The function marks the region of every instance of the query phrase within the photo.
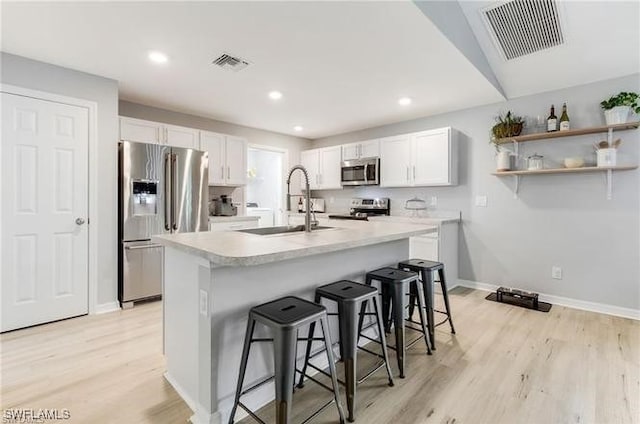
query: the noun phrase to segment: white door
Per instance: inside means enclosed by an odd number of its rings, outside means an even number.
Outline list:
[[[338,189],[342,188],[341,183],[341,146],[334,146],[336,147],[323,148],[320,152],[320,188],[325,189]]]
[[[191,149],[198,149],[199,145],[198,140],[198,130],[184,127],[165,125],[165,144],[176,147]]]
[[[312,149],[314,150],[303,151],[301,152],[300,159],[301,165],[307,170],[309,179],[310,189],[315,189],[319,188],[319,181],[320,177],[319,172],[320,171],[319,166],[319,149]],[[301,190],[305,190],[305,183],[304,178],[305,177],[301,176],[301,184],[300,186]]]
[[[225,155],[224,151],[225,141],[225,136],[220,134],[204,131],[200,131],[200,150],[208,152],[209,164],[209,185],[223,185],[225,182],[226,171],[225,166]]]
[[[88,112],[86,108],[2,93],[1,198],[1,291],[2,297],[1,332],[88,313],[88,132]]]
[[[411,163],[411,144],[408,135],[394,136],[380,140],[380,186],[385,187],[395,187],[410,186],[412,182]]]
[[[413,167],[414,183],[416,186],[425,185],[445,185],[450,183],[450,169],[449,162],[450,158],[449,145],[449,133],[448,129],[440,129],[442,130],[426,131],[412,135],[414,151],[412,155],[414,163]]]
[[[226,136],[226,183],[229,185],[246,185],[247,148],[247,141],[242,138],[230,136]]]
[[[120,117],[120,140],[147,143],[160,143],[161,139],[162,125],[159,123],[149,121]]]

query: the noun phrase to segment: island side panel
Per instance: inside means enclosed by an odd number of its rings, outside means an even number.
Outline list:
[[[165,247],[164,262],[164,288],[163,295],[166,371],[165,377],[194,412],[205,410],[210,414],[211,405],[209,401],[204,405],[200,405],[200,384],[199,372],[206,372],[198,362],[207,353],[201,352],[201,344],[206,342],[206,335],[202,337],[201,330],[209,327],[208,323],[200,323],[201,319],[207,320],[207,316],[199,314],[199,298],[201,285],[208,289],[210,278],[210,266],[209,262],[197,257],[169,247]]]
[[[254,266],[212,268],[211,273],[210,299],[211,309],[211,359],[212,413],[216,408],[222,422],[227,422],[233,400],[246,326],[247,315],[250,308],[258,304],[287,295],[294,295],[313,300],[315,287],[343,279],[363,282],[366,272],[385,266],[393,266],[409,257],[409,239],[395,241]],[[273,372],[272,346],[267,343],[253,344],[245,381],[245,386],[255,383]],[[243,401],[252,408],[258,408],[274,398],[273,385],[265,385],[262,389],[246,396]],[[266,336],[266,332],[261,328],[257,328],[257,337]],[[302,357],[305,345],[300,344],[298,354]],[[332,331],[333,340],[337,340],[337,331]],[[299,336],[306,336],[306,328]],[[330,318],[334,327],[336,318]]]

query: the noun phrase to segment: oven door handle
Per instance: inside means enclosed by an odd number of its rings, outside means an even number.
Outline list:
[[[368,184],[368,176],[367,178],[368,172],[368,168],[369,164],[367,163],[365,163],[364,168],[364,183],[367,184]]]

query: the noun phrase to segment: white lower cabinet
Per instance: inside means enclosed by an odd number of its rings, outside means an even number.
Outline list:
[[[459,224],[457,223],[448,223],[439,225],[438,232],[414,237],[410,237],[410,257],[440,262],[444,264],[447,287],[450,289],[458,284],[458,238]],[[439,290],[439,284],[436,284],[436,289]]]
[[[256,218],[248,221],[238,221],[216,222],[209,222],[209,231],[230,231],[243,229],[258,228],[258,217],[254,217]]]

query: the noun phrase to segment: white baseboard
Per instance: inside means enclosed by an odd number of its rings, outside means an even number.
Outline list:
[[[640,320],[640,310],[599,303],[540,293],[538,298],[542,301],[557,305],[576,309],[589,311],[636,320]],[[456,285],[485,291],[496,291],[499,286],[492,284],[460,279]]]
[[[96,305],[95,309],[94,314],[102,314],[110,312],[112,312],[120,310],[120,305],[118,301],[114,301],[116,302],[109,302],[101,304]]]

